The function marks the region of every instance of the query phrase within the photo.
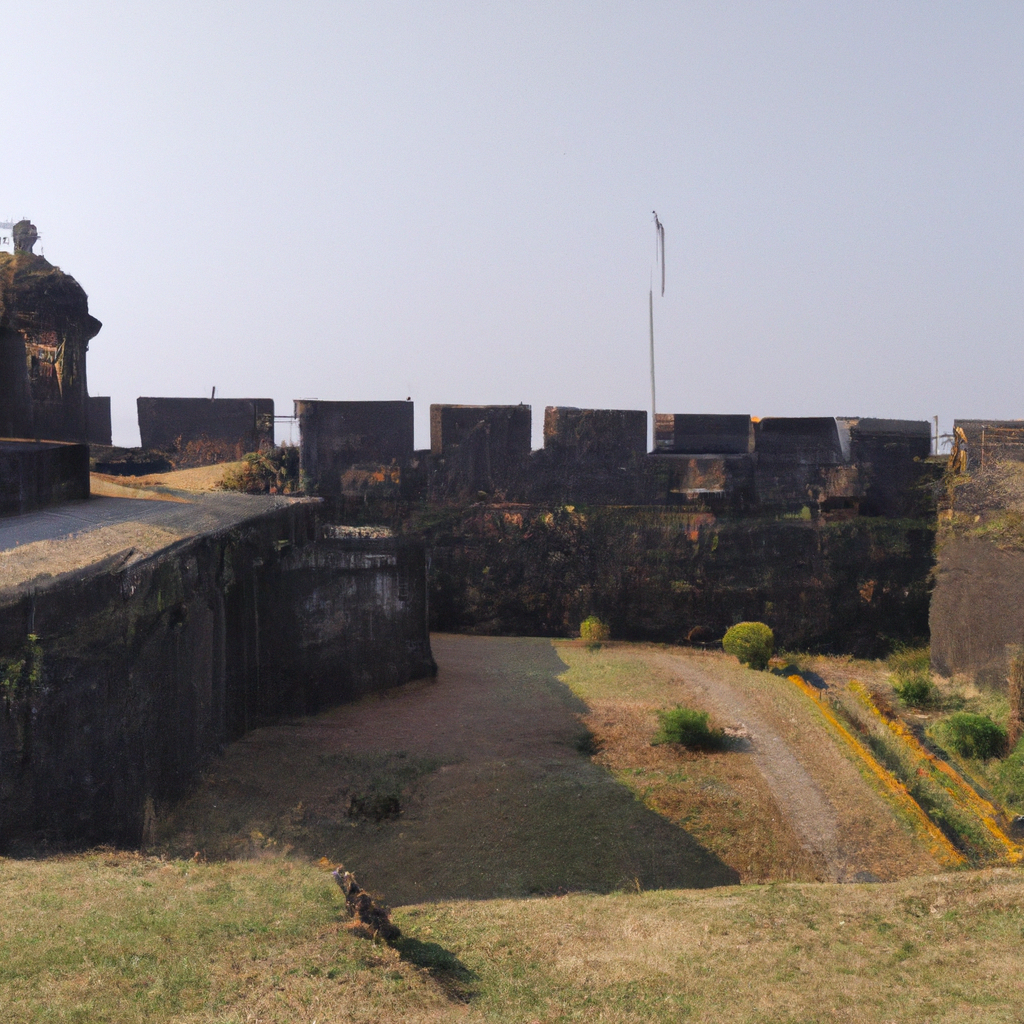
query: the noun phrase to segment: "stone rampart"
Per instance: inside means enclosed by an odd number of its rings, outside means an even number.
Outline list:
[[[274,442],[274,404],[272,399],[226,399],[142,397],[136,399],[142,449],[188,455],[189,446],[210,448],[214,456],[223,459],[240,458],[243,454],[272,446]],[[212,461],[200,458],[195,461]]]
[[[227,742],[278,716],[304,714],[434,672],[426,625],[424,550],[419,543],[324,526],[317,503],[306,501],[278,507],[218,531],[190,538],[136,562],[129,548],[84,571],[0,594],[0,646],[5,678],[0,727],[0,845],[5,853],[50,844],[139,843],[147,813],[184,794],[203,764]]]
[[[88,446],[84,444],[14,440],[0,440],[0,516],[13,515],[60,504],[65,501],[88,498],[90,491]]]

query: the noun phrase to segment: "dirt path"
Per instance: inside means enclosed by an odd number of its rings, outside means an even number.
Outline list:
[[[892,878],[940,869],[938,865],[926,854],[831,739],[815,716],[810,703],[784,679],[743,669],[722,656],[703,657],[681,652],[652,654],[651,660],[665,669],[693,695],[695,702],[728,725],[739,726],[749,732],[750,753],[801,845],[822,864],[824,877],[833,881],[860,881]]]
[[[670,655],[662,655],[658,659],[669,671],[682,677],[698,694],[701,703],[721,720],[740,727],[749,733],[750,752],[779,806],[804,848],[823,863],[829,881],[844,881],[849,868],[848,857],[841,852],[838,834],[838,816],[835,809],[780,735],[758,714],[734,686]]]
[[[449,898],[487,898],[582,890],[606,892],[624,888],[694,888],[736,883],[740,876],[684,830],[646,807],[581,747],[586,736],[578,716],[588,710],[557,677],[567,669],[548,640],[439,635],[431,639],[440,674],[434,681],[411,684],[392,693],[289,724],[256,730],[226,750],[195,794],[160,823],[160,838],[167,852],[188,856],[197,850],[209,857],[247,855],[290,847],[311,857],[343,862],[394,905]],[[402,810],[396,815],[351,814],[353,807],[388,810],[382,800],[395,795]]]

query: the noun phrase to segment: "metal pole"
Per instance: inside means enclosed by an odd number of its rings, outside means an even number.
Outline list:
[[[654,339],[653,308],[653,286],[649,292],[649,316],[650,338],[650,364],[651,386],[652,432],[652,450],[656,449],[656,403],[655,380]]]

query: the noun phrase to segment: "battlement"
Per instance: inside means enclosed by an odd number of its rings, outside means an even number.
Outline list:
[[[660,414],[656,419],[655,451],[647,452],[647,413],[642,410],[607,410],[552,406],[545,408],[543,449],[529,450],[532,411],[530,406],[431,405],[431,449],[413,452],[411,402],[308,402],[295,403],[301,430],[303,478],[307,487],[329,498],[375,495],[410,499],[424,495],[441,502],[485,498],[507,501],[690,506],[749,512],[759,508],[789,511],[808,509],[884,515],[909,515],[915,500],[910,486],[922,471],[921,462],[930,452],[931,434],[928,422],[824,417],[780,417],[757,419],[747,415]]]

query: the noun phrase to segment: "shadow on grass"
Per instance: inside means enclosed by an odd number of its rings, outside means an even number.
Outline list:
[[[466,1003],[472,999],[474,993],[471,988],[472,983],[478,980],[478,975],[463,964],[452,952],[435,942],[426,942],[410,937],[404,936],[389,943],[402,960],[426,971],[452,1001]]]
[[[786,678],[793,675],[797,675],[810,685],[821,691],[828,689],[828,684],[821,675],[808,669],[801,667],[795,663],[790,663],[780,668],[770,668],[768,671],[772,674]]]

